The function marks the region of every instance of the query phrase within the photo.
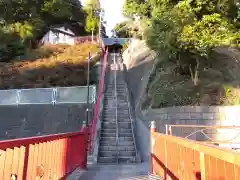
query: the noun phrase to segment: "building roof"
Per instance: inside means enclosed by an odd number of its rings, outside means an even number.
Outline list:
[[[105,46],[110,46],[115,44],[119,44],[123,46],[124,44],[130,40],[130,38],[103,38],[103,42]]]
[[[62,24],[62,25],[60,24],[58,25],[50,26],[49,29],[55,32],[57,32],[68,35],[73,37],[76,36],[76,35],[73,29],[70,25],[66,24]],[[70,30],[72,32],[70,32],[66,30]]]
[[[75,37],[77,35],[67,32],[68,31],[64,31],[60,29],[51,29],[51,31],[60,33],[65,34],[69,36]]]

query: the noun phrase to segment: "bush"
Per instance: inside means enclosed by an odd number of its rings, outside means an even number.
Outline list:
[[[0,36],[1,40],[0,49],[0,61],[5,62],[7,62],[14,58],[16,56],[18,56],[24,54],[26,47],[25,49],[25,44],[24,44],[19,36],[13,33],[8,33],[0,32],[1,33]]]

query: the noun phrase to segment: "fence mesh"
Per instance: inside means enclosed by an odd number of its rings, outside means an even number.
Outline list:
[[[17,90],[1,90],[0,93],[0,104],[7,105],[13,105],[17,103],[18,101]]]
[[[0,93],[0,105],[11,105],[32,104],[50,104],[79,103],[87,103],[88,86],[77,86],[75,87],[63,87],[49,88],[27,89],[23,89],[1,90]],[[90,86],[89,89],[89,103],[94,103],[96,98],[96,87],[94,86]]]

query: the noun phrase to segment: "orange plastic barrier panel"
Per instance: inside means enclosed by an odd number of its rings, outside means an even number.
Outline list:
[[[230,149],[225,149],[214,146],[202,144],[202,143],[185,139],[168,135],[157,133],[154,127],[151,130],[150,150],[151,154],[151,169],[152,173],[164,178],[165,179],[178,180],[240,180],[240,153]]]

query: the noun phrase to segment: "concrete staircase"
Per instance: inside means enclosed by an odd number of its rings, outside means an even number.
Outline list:
[[[98,163],[112,163],[116,164],[117,163],[132,163],[136,162],[137,158],[136,149],[134,138],[132,130],[132,125],[129,112],[126,84],[124,80],[123,73],[120,69],[114,72],[114,70],[110,70],[109,74],[108,72],[109,77],[107,81],[105,94],[103,114],[102,124],[100,137],[98,159]]]

